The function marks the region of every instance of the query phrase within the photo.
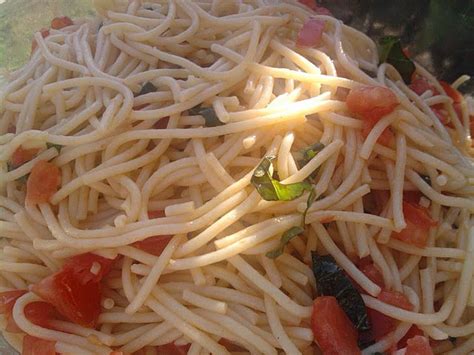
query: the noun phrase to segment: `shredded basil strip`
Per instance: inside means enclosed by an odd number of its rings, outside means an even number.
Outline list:
[[[356,328],[361,331],[369,330],[370,326],[365,305],[359,292],[352,283],[350,279],[345,273],[337,264],[334,258],[330,255],[320,256],[313,252],[312,255],[312,266],[316,281],[318,292],[322,295],[336,297],[339,304]]]
[[[59,144],[56,144],[47,142],[46,145],[47,145],[47,149],[54,148],[59,152],[57,153],[60,153],[62,148],[63,148],[63,146]]]
[[[314,158],[317,154],[318,153],[325,148],[325,145],[319,142],[318,142],[314,144],[313,144],[302,150],[297,154],[297,162],[298,166],[300,169],[307,165],[310,160]],[[318,173],[318,169],[315,170],[315,171],[311,173],[310,177],[314,179]]]
[[[303,229],[305,225],[306,216],[309,209],[315,200],[316,198],[316,192],[314,188],[312,188],[308,197],[306,205],[306,208],[303,214],[302,223]]]
[[[412,75],[416,69],[414,63],[407,57],[403,51],[401,43],[400,38],[393,36],[384,36],[379,41],[379,56],[381,62],[386,62],[394,66],[407,84],[411,82]]]
[[[269,258],[274,259],[283,254],[284,249],[287,244],[288,244],[290,240],[302,233],[304,232],[304,228],[303,228],[299,226],[294,226],[289,229],[283,233],[282,237],[281,237],[279,246],[275,249],[266,253],[266,256]]]
[[[137,95],[138,96],[144,95],[152,92],[156,92],[157,90],[157,88],[150,82],[146,82],[142,87],[140,91]]]
[[[205,107],[197,106],[187,111],[191,114],[189,115],[202,115],[205,120],[205,126],[208,127],[215,127],[220,126],[225,124],[219,120],[216,114],[214,109],[211,107]]]
[[[291,201],[301,196],[306,191],[311,191],[312,185],[306,181],[289,184],[283,184],[273,178],[273,170],[272,161],[275,157],[265,157],[257,167],[252,175],[251,182],[257,190],[262,198],[267,201]]]

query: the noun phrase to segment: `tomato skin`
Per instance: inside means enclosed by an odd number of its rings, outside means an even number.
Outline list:
[[[24,149],[20,146],[13,153],[10,159],[10,164],[13,169],[17,169],[16,168],[33,159],[36,154],[37,154],[39,150],[38,148]]]
[[[0,292],[0,314],[6,314],[11,313],[15,303],[18,298],[22,296],[28,292],[27,290],[14,290],[10,291]]]
[[[331,296],[322,296],[315,299],[313,305],[313,309],[311,321],[312,328],[315,340],[324,354],[332,355],[341,354],[351,355],[360,353],[357,343],[358,333],[350,320],[339,305],[335,297]]]
[[[390,305],[401,308],[405,310],[411,311],[413,310],[413,306],[406,296],[402,293],[397,291],[382,290],[378,296],[377,298],[381,301]]]
[[[162,236],[155,236],[147,238],[142,241],[139,241],[132,244],[135,247],[148,253],[156,256],[160,256],[163,251],[166,247],[172,238],[172,236],[168,235],[164,235]]]
[[[189,350],[191,344],[182,345],[178,346],[173,343],[167,343],[169,344],[161,345],[156,347],[157,355],[186,355]]]
[[[298,34],[297,40],[296,42],[297,46],[304,47],[312,47],[319,46],[322,40],[322,36],[325,28],[325,22],[326,21],[314,18],[309,18],[304,24]]]
[[[69,17],[65,16],[60,16],[62,17],[57,17],[52,20],[51,23],[51,28],[57,30],[61,29],[68,26],[73,25],[74,23]]]
[[[416,94],[420,96],[427,91],[430,90],[432,91],[433,95],[435,95],[439,94],[438,90],[431,84],[430,84],[426,78],[420,76],[416,76],[412,81],[409,86],[411,90],[415,92]]]
[[[96,282],[100,282],[110,271],[115,260],[116,259],[108,259],[92,253],[85,253],[83,254],[77,255],[67,260],[63,266],[63,270],[69,269],[72,270],[75,275],[79,275],[83,283],[87,283],[91,281]],[[94,263],[100,264],[100,268],[97,274],[92,273],[91,269]]]
[[[408,340],[407,341],[407,346],[406,350],[405,355],[433,355],[433,352],[430,346],[429,342],[427,338],[423,336],[418,335]]]
[[[436,226],[437,222],[431,219],[427,209],[415,203],[408,202],[404,200],[403,203],[403,210],[407,226],[401,231],[392,233],[392,237],[400,240],[406,243],[422,248],[426,246],[426,244],[430,227]]]
[[[55,355],[56,353],[55,346],[56,342],[42,339],[34,337],[29,335],[25,335],[23,339],[23,346],[22,355]]]
[[[165,217],[165,214],[163,210],[156,210],[154,211],[148,211],[148,216],[150,219],[154,219],[158,218]]]
[[[450,84],[444,81],[439,81],[440,84],[443,88],[446,93],[453,101],[453,103],[461,103],[463,99],[463,97],[461,93],[457,90],[453,88]]]
[[[349,110],[353,113],[359,115],[363,119],[375,124],[384,116],[394,111],[395,107],[399,104],[397,97],[390,89],[384,87],[372,86],[363,86],[351,90],[347,98],[346,103]]]
[[[27,187],[26,200],[30,203],[35,204],[48,202],[57,190],[61,180],[60,171],[58,167],[51,163],[40,159],[33,167],[27,181]]]

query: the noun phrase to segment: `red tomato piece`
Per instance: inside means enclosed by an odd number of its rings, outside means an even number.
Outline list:
[[[405,355],[433,355],[433,352],[430,346],[429,342],[427,338],[423,336],[417,335],[407,341],[407,346],[406,350]]]
[[[43,203],[48,202],[52,195],[57,191],[61,178],[59,168],[53,164],[43,160],[39,160],[33,167],[27,181],[27,187],[26,200],[33,204]]]
[[[367,312],[370,323],[372,325],[371,330],[372,339],[377,341],[379,340],[389,333],[395,330],[398,322],[394,319],[375,310],[367,308]]]
[[[328,9],[326,7],[318,6],[317,6],[315,10],[314,10],[316,14],[320,15],[333,16],[332,12]]]
[[[439,81],[439,82],[448,96],[452,99],[454,103],[461,103],[463,99],[463,97],[461,93],[457,90],[453,88],[450,84],[444,81]]]
[[[51,28],[57,30],[61,29],[68,26],[73,25],[74,23],[69,17],[65,16],[60,16],[62,17],[57,17],[52,20],[51,23]]]
[[[178,346],[173,343],[169,343],[164,345],[158,346],[156,347],[157,355],[186,355],[189,350],[190,346],[190,344],[182,345]]]
[[[403,201],[413,204],[414,204],[418,205],[420,198],[424,195],[419,191],[404,191],[403,194]]]
[[[309,18],[304,24],[298,34],[297,40],[296,42],[297,46],[306,47],[312,47],[319,46],[322,40],[322,36],[325,28],[325,22],[326,21],[314,18]]]
[[[440,93],[438,91],[432,84],[431,85],[427,79],[421,76],[416,76],[416,78],[412,81],[410,85],[409,84],[410,89],[420,96],[421,95],[427,91],[430,90],[432,91],[433,95],[436,95]]]
[[[0,314],[6,314],[11,313],[15,303],[17,299],[27,293],[29,291],[23,290],[14,290],[10,291],[0,292]]]
[[[10,164],[13,169],[17,169],[16,168],[33,159],[40,149],[36,148],[28,149],[23,149],[20,145],[13,153],[10,159]]]
[[[50,33],[48,28],[42,28],[40,31],[42,38],[44,38],[48,37]],[[31,49],[31,53],[33,53],[37,47],[37,43],[35,39],[33,39]]]
[[[34,337],[29,335],[25,335],[23,339],[23,346],[22,355],[56,355],[55,345],[55,341],[46,340]]]
[[[100,282],[110,271],[112,267],[113,263],[115,259],[108,259],[92,253],[85,253],[73,257],[67,260],[63,266],[63,270],[71,270],[75,275],[79,277],[82,283],[87,283],[91,281]]]
[[[155,236],[147,238],[142,241],[139,241],[132,244],[135,247],[148,253],[156,256],[160,256],[163,251],[166,247],[172,238],[172,236],[168,235],[164,235],[162,236]]]
[[[393,237],[404,242],[423,248],[426,244],[430,227],[436,226],[437,222],[431,219],[427,209],[417,204],[404,201],[403,204],[403,210],[407,226],[401,231],[397,233],[396,232],[392,233]]]
[[[162,118],[153,125],[153,128],[156,129],[166,129],[169,121],[169,117],[166,117]],[[164,214],[163,215],[164,217]]]
[[[394,141],[394,135],[390,128],[386,128],[382,133],[377,140],[377,142],[381,144],[386,146],[390,146]],[[364,137],[367,137],[373,129],[374,123],[368,121],[364,121],[363,124],[363,128],[362,133]]]
[[[368,264],[359,266],[359,268],[369,279],[382,288],[384,287],[384,282],[383,277],[381,273],[377,267],[372,263]]]
[[[160,218],[165,216],[164,210],[156,210],[154,211],[148,211],[148,217],[151,219]]]
[[[350,320],[339,305],[335,297],[329,296],[322,296],[315,299],[313,305],[313,309],[311,321],[312,328],[315,340],[324,354],[343,354],[347,355],[356,354],[361,354],[357,344],[358,333]]]
[[[65,269],[54,274],[44,279],[32,287],[32,291],[46,301],[54,305],[62,315],[71,321],[82,326],[91,328],[95,327],[99,315],[101,310],[101,291],[99,282],[90,281],[84,284],[80,275],[76,275],[72,269]]]
[[[299,2],[300,3],[308,7],[313,10],[316,10],[318,6],[317,5],[315,0],[298,0]]]
[[[423,331],[416,326],[417,325],[412,325],[408,331],[403,338],[399,341],[397,345],[398,349],[404,348],[407,347],[407,341],[412,338],[416,336],[422,336],[424,335]]]
[[[378,299],[383,302],[402,309],[410,311],[413,310],[413,306],[408,299],[403,293],[395,291],[382,290],[378,296]]]
[[[384,87],[372,86],[363,86],[351,90],[346,101],[349,111],[360,116],[362,119],[366,120],[375,125],[382,117],[394,111],[395,107],[399,104],[397,97],[390,89]]]

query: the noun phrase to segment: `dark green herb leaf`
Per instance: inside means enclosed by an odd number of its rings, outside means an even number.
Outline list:
[[[208,127],[215,127],[220,126],[225,124],[219,120],[216,114],[214,109],[211,107],[205,107],[197,106],[187,111],[191,114],[189,115],[200,115],[204,117],[205,121],[205,126]]]
[[[289,184],[283,184],[272,177],[273,170],[272,161],[275,157],[265,157],[255,170],[251,179],[251,182],[257,190],[262,198],[267,201],[291,201],[301,196],[305,190],[307,191],[311,191],[312,187],[310,183],[306,181]]]
[[[53,148],[55,148],[58,152],[59,153],[60,153],[63,146],[62,145],[50,143],[48,143],[50,142],[46,143],[48,149]]]
[[[286,245],[287,245],[289,241],[298,235],[304,232],[303,228],[298,226],[294,226],[284,232],[281,238],[279,246],[275,249],[271,251],[266,253],[267,257],[272,259],[276,258],[282,254]]]
[[[368,319],[365,305],[358,290],[354,286],[349,278],[339,266],[331,255],[320,256],[313,252],[312,255],[312,262],[313,272],[315,276],[318,292],[322,295],[333,296],[337,299],[339,304],[358,330],[362,331],[371,329]]]
[[[412,75],[416,68],[414,64],[405,54],[402,49],[401,42],[399,38],[394,36],[384,36],[379,41],[379,56],[381,62],[386,62],[394,66],[407,84],[411,82]]]
[[[139,96],[147,94],[152,92],[156,92],[157,90],[157,88],[150,82],[146,82],[142,87],[140,91],[137,96]]]
[[[309,209],[315,200],[316,198],[316,192],[314,188],[312,188],[308,197],[306,205],[306,208],[303,214],[302,223],[304,229],[306,216]]]
[[[309,161],[315,157],[317,153],[324,149],[325,145],[319,142],[316,143],[300,151],[298,155],[297,156],[297,162],[298,166],[300,169],[304,167]],[[317,168],[310,176],[311,178],[315,178],[317,174],[318,170]]]

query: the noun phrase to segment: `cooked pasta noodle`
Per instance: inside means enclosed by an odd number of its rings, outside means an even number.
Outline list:
[[[420,96],[404,83],[399,73],[388,63],[380,64],[374,41],[328,14],[318,14],[294,0],[178,0],[132,1],[96,0],[97,15],[33,37],[36,47],[26,65],[12,73],[0,97],[0,283],[1,291],[25,288],[58,271],[69,257],[90,252],[116,261],[103,281],[103,297],[96,329],[90,329],[66,320],[55,320],[50,328],[30,322],[24,307],[41,299],[29,290],[17,300],[11,314],[22,333],[53,342],[58,353],[108,354],[117,349],[125,354],[169,343],[189,348],[188,354],[228,354],[227,340],[245,352],[271,354],[310,354],[315,346],[311,326],[312,300],[319,294],[311,267],[311,252],[331,255],[360,288],[365,305],[400,322],[391,332],[365,349],[362,353],[384,352],[403,337],[414,323],[451,355],[474,351],[474,224],[474,174],[467,105],[462,99],[464,116],[459,118],[450,94],[425,70],[417,65],[416,72],[432,84],[432,92]],[[253,185],[253,172],[265,156],[277,156],[273,163],[283,184],[311,181],[316,197],[310,208],[307,204],[309,191],[290,201],[265,201]],[[369,85],[390,88],[401,105],[380,119],[366,135],[364,121],[348,109],[347,92]],[[404,207],[404,191],[419,191],[425,196],[417,200],[435,222],[423,247],[396,238],[395,234],[412,225]],[[61,183],[48,202],[30,203],[27,198],[35,165],[44,160],[59,168]],[[368,257],[381,272],[385,288],[404,293],[414,307],[410,311],[378,300],[382,287],[360,270],[357,261]],[[297,35],[309,17],[325,23],[320,45],[314,48],[296,45]],[[307,228],[283,248],[282,255],[272,260],[266,254],[278,248],[282,233],[302,223]],[[138,246],[153,236],[167,241],[161,253],[154,254]],[[319,142],[322,146],[303,167],[298,160],[301,149]],[[374,213],[370,206],[374,191],[388,196],[382,210]],[[442,104],[453,123],[445,127],[430,108]],[[22,339],[6,330],[6,321],[0,323],[7,341],[20,352]],[[16,166],[11,159],[19,150],[35,152],[31,159]],[[202,109],[211,109],[217,124],[210,124]],[[394,137],[390,145],[381,141],[388,129]],[[97,262],[89,270],[95,276],[103,272]],[[459,337],[455,345],[445,346],[448,336]],[[460,77],[452,86],[460,86],[468,78]]]

